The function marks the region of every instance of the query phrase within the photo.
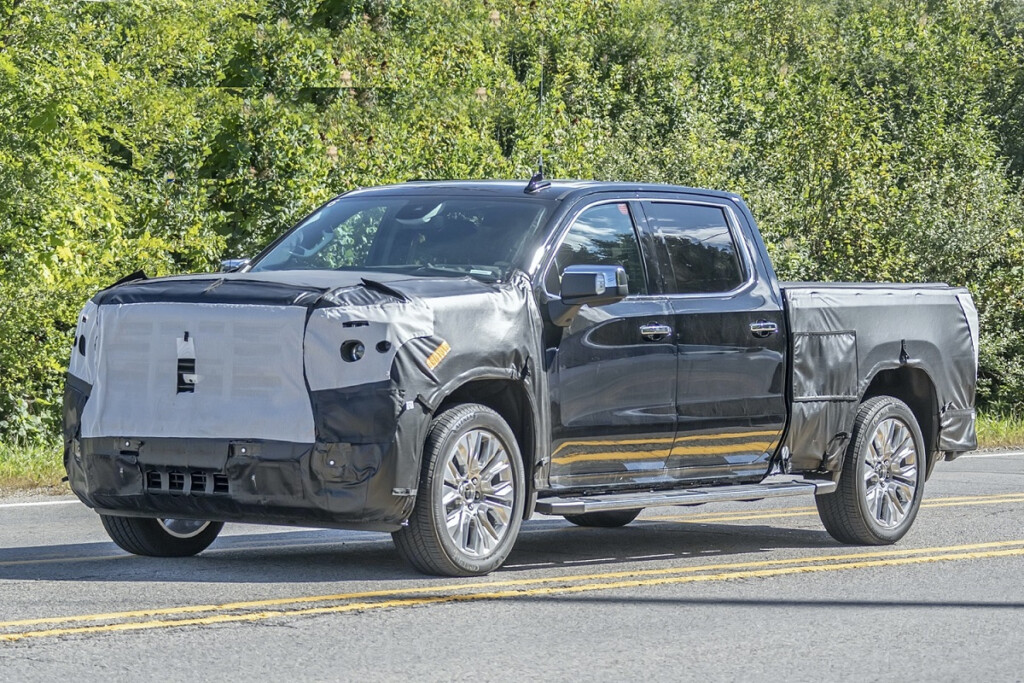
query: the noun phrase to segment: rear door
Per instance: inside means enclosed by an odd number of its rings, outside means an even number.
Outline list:
[[[642,483],[662,478],[676,429],[676,346],[671,334],[672,313],[666,297],[651,293],[654,244],[637,230],[633,217],[640,207],[626,199],[593,201],[579,211],[562,238],[545,273],[545,290],[557,296],[561,272],[570,264],[624,265],[629,279],[630,296],[621,302],[598,307],[583,307],[568,328],[563,329],[550,366],[553,433],[550,484],[554,487],[579,487]]]
[[[667,474],[677,480],[736,479],[762,477],[784,429],[787,414],[784,387],[786,340],[781,303],[770,287],[767,275],[757,270],[756,258],[743,231],[751,229],[728,200],[698,195],[681,195],[674,197],[650,197],[640,202],[648,228],[654,239],[662,277],[656,284],[669,303],[678,355],[676,406],[679,427],[666,462]]]

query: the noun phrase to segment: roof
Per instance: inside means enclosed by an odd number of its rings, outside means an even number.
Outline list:
[[[529,179],[516,180],[417,180],[399,184],[377,186],[357,189],[347,194],[417,194],[482,193],[497,196],[523,196]],[[593,192],[613,191],[636,192],[680,192],[706,195],[727,199],[739,199],[735,193],[721,191],[664,184],[611,181],[553,179],[548,181],[550,185],[527,195],[538,199],[559,200],[571,195],[589,194]]]

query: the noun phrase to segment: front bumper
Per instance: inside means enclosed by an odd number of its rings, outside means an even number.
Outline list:
[[[299,444],[279,442],[233,441],[198,439],[129,439],[97,438],[72,441],[65,460],[72,490],[87,505],[102,513],[130,516],[187,518],[231,522],[316,526],[394,531],[410,513],[414,496],[394,494],[394,455],[387,444]]]
[[[390,531],[398,529],[413,511],[415,484],[409,484],[416,460],[413,446],[419,438],[423,417],[410,410],[398,421],[379,420],[389,429],[376,428],[374,435],[358,429],[366,425],[355,424],[351,439],[321,424],[319,431],[338,440],[300,443],[282,441],[202,438],[81,437],[80,417],[89,397],[89,386],[69,375],[65,391],[64,414],[65,465],[72,491],[87,505],[102,513],[129,516],[189,518],[215,521],[312,526]]]

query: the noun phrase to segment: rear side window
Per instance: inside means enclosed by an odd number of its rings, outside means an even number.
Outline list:
[[[648,202],[643,206],[651,229],[667,250],[670,272],[665,274],[665,293],[713,293],[731,291],[744,281],[736,244],[723,209],[715,206],[665,202]]]
[[[555,258],[546,275],[545,286],[549,292],[556,293],[560,291],[560,280],[562,272],[570,265],[622,265],[627,273],[629,291],[633,294],[646,294],[648,290],[640,248],[628,204],[622,202],[597,205],[584,210],[575,221],[557,250]]]

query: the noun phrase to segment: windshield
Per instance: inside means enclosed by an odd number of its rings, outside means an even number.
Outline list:
[[[355,269],[461,276],[467,275],[486,280],[503,280],[545,220],[551,203],[530,198],[518,199],[402,195],[390,196],[338,198],[328,203],[309,216],[255,262],[251,271]]]

